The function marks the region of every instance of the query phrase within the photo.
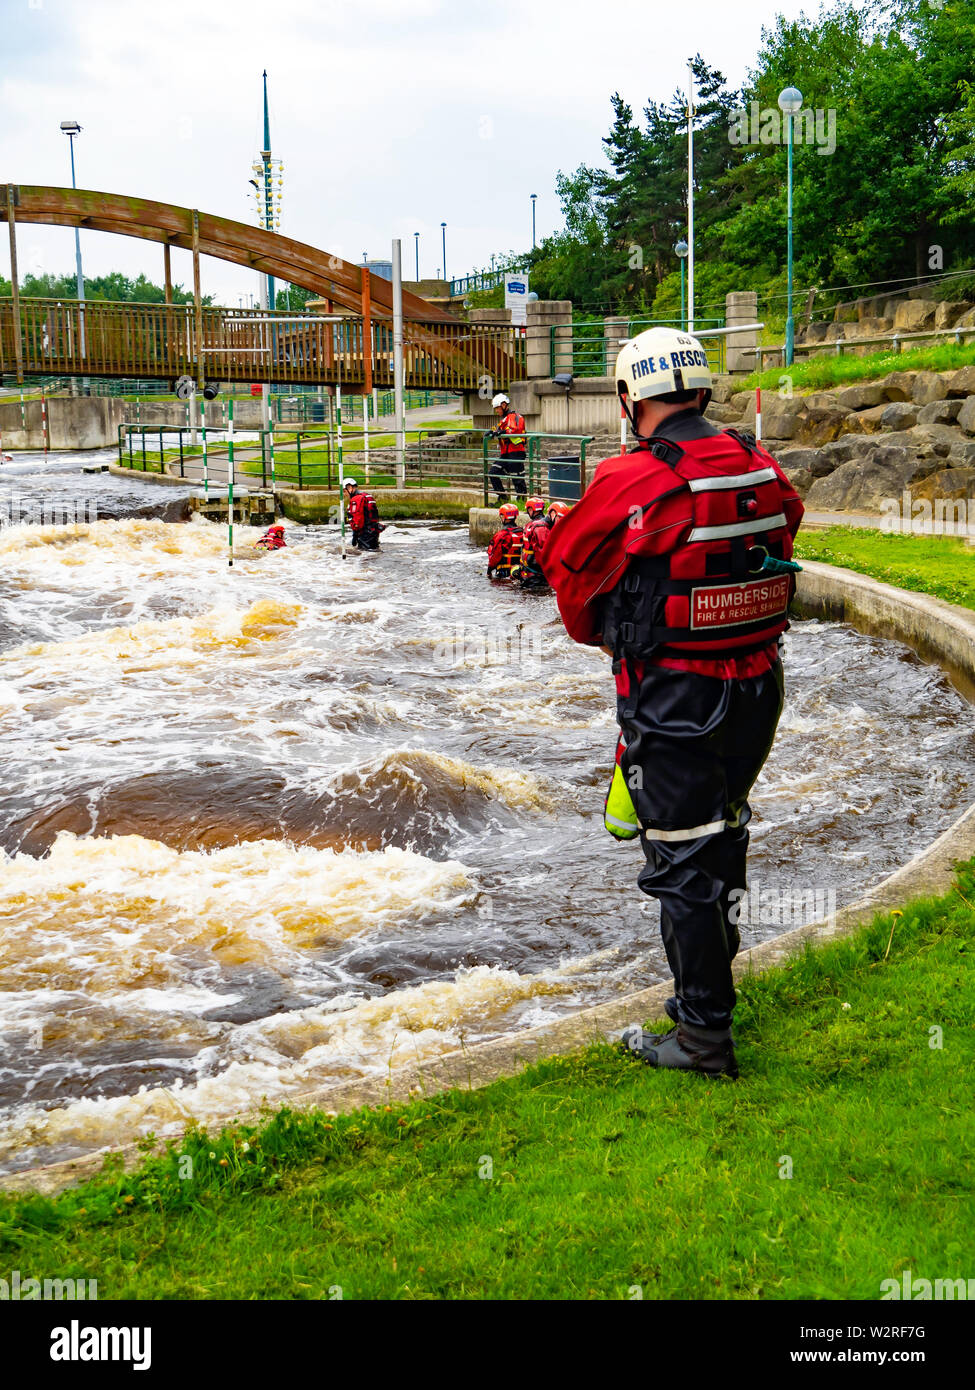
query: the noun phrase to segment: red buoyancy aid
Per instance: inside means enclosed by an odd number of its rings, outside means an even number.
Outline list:
[[[524,552],[526,559],[531,556],[538,560],[551,533],[551,529],[544,518],[529,521],[524,530]]]
[[[728,431],[678,444],[665,440],[648,440],[648,447],[601,463],[582,500],[560,524],[540,558],[570,636],[589,645],[607,644],[639,657],[658,650],[699,655],[752,651],[774,640],[787,626],[787,607],[795,585],[791,575],[759,572],[765,554],[787,561],[803,511],[802,502],[771,455],[759,446]]]
[[[374,498],[369,493],[357,492],[349,500],[350,525],[353,531],[363,531],[367,526],[378,524],[379,515],[377,505]]]
[[[499,427],[499,453],[503,457],[515,452],[523,453],[526,447],[524,418],[514,410],[510,410],[501,419]]]
[[[493,536],[488,553],[488,569],[495,572],[501,577],[510,575],[511,569],[520,564],[522,555],[523,535],[521,528],[514,526],[504,526]]]

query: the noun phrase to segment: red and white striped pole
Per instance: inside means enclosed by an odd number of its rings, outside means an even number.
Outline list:
[[[755,433],[756,441],[761,442],[762,419],[761,406],[761,387],[760,384],[756,386],[756,404]]]
[[[621,423],[620,434],[621,454],[626,454],[627,436],[627,419],[625,409],[621,401]]]
[[[44,453],[49,452],[50,442],[49,426],[46,397],[42,395],[41,400],[42,428],[44,440]]]

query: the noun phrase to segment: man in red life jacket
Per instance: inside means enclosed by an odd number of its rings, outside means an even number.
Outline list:
[[[521,562],[523,541],[523,533],[518,524],[518,507],[512,503],[505,503],[498,509],[503,525],[492,538],[488,553],[488,577],[494,579],[508,579],[512,577],[512,570],[518,568]]]
[[[371,494],[360,492],[356,479],[346,479],[344,486],[349,505],[349,518],[352,535],[352,545],[363,550],[376,551],[379,547],[379,536],[385,527],[380,524],[377,504]]]
[[[778,646],[794,584],[791,545],[803,513],[802,503],[776,463],[750,436],[718,431],[702,417],[712,391],[706,356],[698,341],[685,333],[659,328],[640,334],[622,347],[616,366],[617,387],[638,445],[628,454],[601,462],[586,493],[546,544],[542,562],[569,634],[581,643],[600,646],[613,656],[620,735],[617,764],[606,805],[606,827],[620,839],[640,837],[646,860],[638,886],[660,902],[662,938],[676,984],[666,1008],[676,1026],[666,1035],[650,1035],[634,1024],[623,1033],[623,1042],[649,1065],[735,1077],[738,1073],[730,1027],[735,1001],[731,964],[738,950],[737,905],[746,886],[748,796],[771,748],[784,697]]]
[[[257,548],[262,548],[269,551],[287,547],[284,535],[284,528],[282,524],[276,523],[270,526],[265,533],[255,544]]]
[[[520,414],[512,409],[507,394],[501,391],[494,396],[492,404],[499,417],[498,427],[493,433],[498,440],[499,455],[490,472],[490,482],[499,503],[507,499],[509,478],[513,480],[515,497],[525,497],[527,490],[525,475],[526,443],[525,420]]]

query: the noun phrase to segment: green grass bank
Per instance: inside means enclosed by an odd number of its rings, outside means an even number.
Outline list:
[[[280,1112],[263,1128],[226,1129],[218,1138],[194,1132],[131,1175],[110,1173],[55,1198],[7,1195],[0,1200],[0,1248],[8,1266],[98,1279],[99,1298],[330,1298],[397,1299],[720,1299],[879,1298],[882,1282],[908,1268],[921,1277],[967,1275],[975,1254],[972,1222],[971,1079],[975,1057],[975,871],[968,864],[947,896],[913,903],[846,938],[742,983],[736,1026],[742,1077],[737,1083],[653,1071],[607,1044],[551,1060],[478,1091],[457,1091],[344,1116]]]

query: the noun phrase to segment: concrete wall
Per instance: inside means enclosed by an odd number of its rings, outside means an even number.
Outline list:
[[[121,423],[177,427],[187,424],[186,406],[179,402],[141,402],[137,405],[116,398],[91,396],[87,397],[51,397],[47,401],[50,450],[91,450],[116,444]],[[41,400],[25,401],[26,433],[22,426],[20,399],[0,402],[0,432],[5,450],[44,450],[45,442]],[[235,402],[235,427],[242,430],[255,431],[261,428],[261,401],[256,399]],[[218,400],[206,404],[206,425],[215,429],[224,428],[226,404]]]
[[[102,397],[56,397],[46,400],[50,450],[90,450],[115,442],[119,423],[124,419],[125,404],[117,399]],[[0,429],[5,450],[44,450],[45,444],[42,405],[40,399],[25,401],[23,414],[19,400],[0,402]],[[22,426],[26,418],[26,432]]]

